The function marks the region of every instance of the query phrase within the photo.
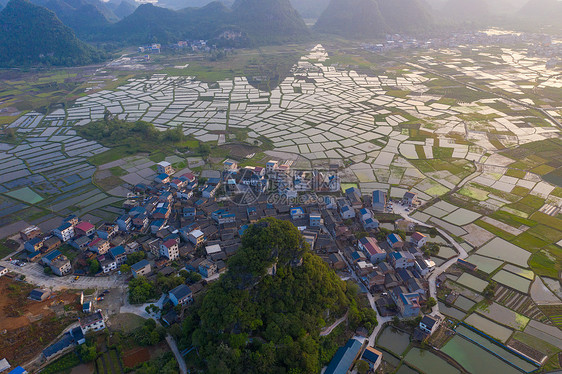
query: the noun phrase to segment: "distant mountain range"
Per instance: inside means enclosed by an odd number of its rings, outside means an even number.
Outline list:
[[[349,37],[369,38],[391,32],[413,32],[426,30],[432,26],[433,22],[429,6],[420,0],[332,0],[326,10],[322,13],[315,26],[318,31],[337,34]]]
[[[306,18],[315,19],[319,18],[323,12],[328,6],[331,0],[291,0],[291,3],[296,10],[300,13],[302,17]]]
[[[270,42],[283,42],[297,40],[301,39],[309,34],[309,30],[300,15],[292,6],[289,0],[236,0],[232,7],[232,18],[230,23],[236,24],[253,41],[259,44]]]
[[[231,31],[242,34],[240,39],[246,44],[256,45],[301,40],[308,35],[309,31],[301,17],[290,4],[289,0],[238,0],[233,4],[232,9],[217,1],[208,4],[200,8],[184,8],[177,11],[148,4],[141,5],[132,14],[120,21],[107,27],[100,33],[94,36],[94,40],[105,41],[109,40],[136,43],[158,42],[163,43],[172,42],[183,39],[213,39],[226,31]]]
[[[0,13],[0,66],[6,67],[19,66],[27,66],[39,64],[50,65],[82,65],[101,61],[103,56],[91,47],[77,39],[72,30],[61,22],[52,11],[40,6],[33,4],[27,0],[11,0]]]
[[[519,20],[528,22],[545,24],[546,23],[552,23],[560,29],[562,29],[562,1],[554,0],[529,0],[516,15]]]
[[[327,7],[330,1],[331,0],[289,0],[294,9],[298,11],[303,18],[317,19]],[[203,7],[215,0],[159,0],[155,5],[176,10],[183,9],[189,7]],[[230,8],[234,4],[235,0],[218,0],[228,7]]]
[[[199,7],[203,7],[216,0],[159,0],[155,5],[160,7],[164,7],[176,10],[192,7],[198,8]],[[230,7],[234,4],[234,0],[218,0],[223,4],[228,7]]]
[[[472,0],[468,1],[464,0],[449,0],[443,7],[442,11],[445,16],[457,21],[465,21],[482,20],[489,17],[491,15],[488,0]]]
[[[89,39],[92,34],[98,32],[113,23],[133,13],[138,5],[132,0],[128,0],[104,2],[97,0],[30,0],[36,4],[42,6],[53,11],[63,23],[73,29],[78,36],[82,38]]]

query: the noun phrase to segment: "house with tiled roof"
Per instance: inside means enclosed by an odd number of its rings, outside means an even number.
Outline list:
[[[377,241],[374,237],[363,237],[358,242],[358,247],[365,253],[372,263],[376,264],[385,260],[387,255],[386,251],[380,248]]]
[[[85,221],[81,221],[74,227],[76,235],[80,235],[89,236],[93,234],[95,230],[95,226],[89,222]]]
[[[160,244],[160,254],[165,257],[172,261],[178,258],[179,258],[179,248],[178,243],[176,240],[172,239],[168,239]]]
[[[427,244],[427,236],[419,232],[414,232],[411,236],[410,241],[416,248],[420,248]]]

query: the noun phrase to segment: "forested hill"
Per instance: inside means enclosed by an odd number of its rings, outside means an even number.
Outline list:
[[[490,17],[490,7],[487,0],[473,0],[469,1],[461,0],[448,0],[443,9],[443,14],[455,21],[482,21]]]
[[[290,4],[289,0],[238,0],[231,9],[227,7],[221,2],[212,2],[201,8],[185,8],[177,11],[148,4],[141,5],[135,12],[119,22],[111,25],[94,37],[98,41],[112,40],[127,43],[141,43],[156,42],[163,43],[174,42],[184,39],[215,39],[224,31],[231,31],[242,32],[244,42],[257,45],[301,40],[308,35],[308,29],[300,16]]]
[[[315,26],[318,31],[356,38],[370,38],[382,35],[386,33],[412,33],[429,30],[433,26],[433,22],[429,6],[421,0],[331,0],[326,10],[322,13]]]
[[[299,13],[293,8],[289,0],[236,0],[233,6],[233,22],[239,26],[249,37],[253,41],[259,44],[266,42],[280,42],[300,40],[309,33],[308,29]]]
[[[525,22],[529,25],[543,25],[550,24],[558,31],[562,30],[562,2],[557,0],[529,0],[516,15],[519,22]]]
[[[95,39],[101,41],[114,41],[129,44],[135,43],[139,44],[155,42],[162,43],[169,43],[187,39],[210,39],[216,36],[225,21],[230,15],[231,11],[220,3],[216,2],[210,4],[203,8],[187,8],[179,11],[155,6],[151,4],[144,4],[140,6],[130,15],[119,22],[109,26],[106,30],[96,36]]]
[[[89,46],[78,40],[71,29],[63,24],[52,11],[33,4],[27,0],[11,0],[0,13],[0,66],[5,67],[37,65],[35,64],[73,66],[94,63],[102,60],[103,55]]]
[[[358,286],[341,281],[322,259],[311,253],[300,232],[290,222],[267,218],[247,229],[243,236],[241,248],[229,261],[229,271],[212,285],[200,304],[195,305],[184,322],[182,345],[187,347],[196,346],[199,352],[197,369],[210,373],[318,373],[323,365],[328,363],[338,347],[337,338],[345,340],[345,336],[335,331],[327,337],[318,336],[322,327],[333,322],[348,311],[349,327],[352,331],[361,325],[370,330],[376,325],[376,314],[370,307],[360,308],[357,303]],[[276,270],[268,272],[276,263]]]

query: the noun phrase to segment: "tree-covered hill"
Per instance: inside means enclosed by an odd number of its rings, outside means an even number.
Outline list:
[[[319,31],[357,38],[369,38],[382,35],[389,32],[396,33],[426,31],[432,27],[433,22],[429,5],[423,1],[417,0],[332,0],[326,9],[322,14],[314,27]]]
[[[0,66],[4,67],[36,65],[36,64],[73,66],[93,63],[101,61],[104,56],[98,51],[78,40],[71,29],[63,24],[52,11],[33,4],[27,0],[11,0],[0,13]]]
[[[184,39],[209,39],[215,36],[230,16],[231,10],[218,2],[213,2],[202,8],[187,8],[177,11],[148,4],[144,4],[138,7],[133,13],[122,20],[110,26],[97,35],[96,39],[100,41],[118,41],[126,44],[135,43],[149,43],[153,42],[164,43],[174,42]]]
[[[473,0],[469,1],[461,0],[450,0],[443,6],[443,14],[448,17],[456,21],[482,21],[490,16],[490,8],[487,0]]]
[[[330,1],[331,0],[291,0],[293,7],[300,13],[302,17],[307,18],[317,19],[327,7]]]
[[[248,35],[249,39],[257,44],[272,43],[299,40],[308,35],[309,31],[302,18],[299,14],[292,6],[289,0],[236,0],[233,6],[233,22],[240,27],[242,31]]]
[[[382,34],[389,30],[383,17],[377,1],[373,0],[331,0],[326,10],[322,13],[315,26],[318,31],[346,36],[347,37],[369,37]]]
[[[308,29],[299,14],[293,9],[288,0],[238,0],[231,9],[218,1],[212,2],[200,8],[184,8],[177,11],[148,4],[141,5],[135,12],[119,22],[108,27],[96,37],[100,41],[113,40],[128,43],[146,43],[153,42],[164,43],[173,42],[183,39],[213,39],[218,37],[222,32],[227,30],[243,32],[245,40],[257,45],[300,40],[308,34]]]
[[[186,8],[191,7],[203,7],[215,0],[159,0],[156,4],[157,6],[164,7],[177,10]],[[225,5],[229,7],[234,3],[234,0],[218,0]]]
[[[371,308],[358,306],[356,285],[344,282],[317,256],[311,253],[301,234],[290,222],[267,218],[248,228],[243,236],[241,248],[229,262],[229,271],[211,286],[201,302],[190,309],[190,313],[184,322],[182,345],[197,347],[199,354],[195,365],[205,373],[318,373],[323,365],[330,361],[338,346],[335,340],[339,334],[335,331],[327,337],[319,337],[320,329],[348,312],[349,330],[363,325],[370,330],[376,325],[376,314]]]
[[[418,31],[425,31],[429,29],[433,22],[430,7],[423,0],[379,0],[379,7],[384,19],[391,30],[395,32],[405,32],[414,33]]]
[[[137,6],[136,2],[132,0],[123,0],[118,3],[111,3],[113,2],[108,3],[108,6],[112,9],[114,14],[121,19],[125,18],[131,14],[136,10]]]
[[[529,0],[521,9],[517,14],[518,21],[527,22],[527,24],[540,24],[544,25],[548,23],[555,25],[559,31],[562,29],[562,2],[557,0]]]
[[[31,0],[34,4],[42,6],[54,12],[63,24],[70,27],[78,37],[87,39],[91,34],[106,27],[111,23],[119,20],[109,5],[109,3],[105,3],[99,0]]]

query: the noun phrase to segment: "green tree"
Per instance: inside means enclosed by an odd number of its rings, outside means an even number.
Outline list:
[[[187,309],[187,315],[182,325],[185,346],[196,346],[202,361],[201,372],[259,373],[266,372],[304,373],[319,372],[322,366],[327,364],[337,349],[334,343],[328,352],[323,342],[327,340],[319,336],[321,321],[328,315],[332,318],[339,318],[349,310],[348,316],[350,329],[361,326],[371,329],[377,324],[376,313],[368,306],[363,306],[359,301],[359,288],[355,283],[341,281],[322,259],[310,252],[308,245],[298,230],[290,222],[267,218],[249,227],[242,239],[240,249],[230,258],[228,272],[211,285],[203,299]],[[275,275],[268,275],[268,269],[274,264],[278,267]]]
[[[126,274],[130,272],[131,268],[128,264],[125,263],[120,266],[120,269],[121,273]]]
[[[86,363],[94,361],[97,357],[97,351],[95,345],[81,344],[78,349],[78,354],[82,362]]]
[[[363,360],[359,360],[356,365],[356,369],[359,374],[367,374],[370,368],[369,364],[365,361]]]
[[[153,284],[144,277],[139,277],[129,280],[129,301],[133,304],[141,304],[146,302],[157,297],[156,289]]]
[[[434,297],[429,297],[427,301],[427,304],[426,304],[429,308],[433,308],[436,304],[437,306],[437,302]]]
[[[431,227],[429,230],[430,237],[433,238],[434,238],[439,234],[437,229],[435,227]]]
[[[130,266],[131,266],[140,261],[146,258],[146,252],[142,251],[138,251],[127,255],[127,257],[126,264]]]
[[[88,261],[88,265],[89,273],[92,275],[96,274],[100,271],[101,267],[101,266],[98,260],[96,259],[91,259],[89,260]]]

